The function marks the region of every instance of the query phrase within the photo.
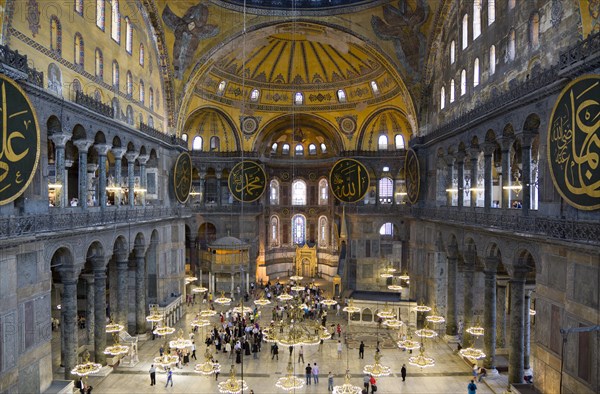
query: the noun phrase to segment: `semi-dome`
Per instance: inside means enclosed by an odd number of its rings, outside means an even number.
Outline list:
[[[244,242],[239,239],[232,236],[226,236],[220,238],[209,244],[209,248],[214,250],[215,249],[244,249],[249,247],[247,243]]]

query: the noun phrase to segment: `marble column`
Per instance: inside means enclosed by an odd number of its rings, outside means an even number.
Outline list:
[[[63,291],[61,303],[62,327],[62,333],[64,336],[64,356],[63,363],[65,370],[65,380],[72,380],[71,371],[75,366],[77,362],[78,342],[77,309],[77,274],[73,271],[61,271],[61,279],[63,286]]]
[[[470,207],[477,207],[478,183],[477,185],[478,177],[478,165],[479,151],[479,147],[473,147],[470,149],[471,167],[471,171],[470,175],[471,179],[470,188]]]
[[[462,208],[464,205],[464,189],[465,185],[464,178],[464,160],[466,155],[464,151],[459,151],[456,156],[457,172],[458,181],[457,190],[458,188],[457,195],[457,203],[459,208]]]
[[[128,182],[128,206],[132,208],[135,204],[135,189],[134,168],[135,160],[138,155],[136,152],[126,152],[125,156],[127,160]]]
[[[510,208],[510,196],[511,190],[507,188],[510,187],[512,180],[511,178],[510,151],[512,144],[515,140],[510,137],[503,137],[501,141],[502,155],[502,197],[501,208]]]
[[[466,329],[474,325],[473,316],[473,295],[474,267],[472,262],[466,261],[463,270],[464,284],[464,315],[463,338],[463,344],[467,346],[474,345],[475,338],[465,331]]]
[[[458,259],[456,246],[448,246],[448,258],[447,256],[448,265],[447,270],[448,274],[447,297],[446,333],[447,336],[457,336],[457,261]]]
[[[501,284],[503,285],[497,286],[497,311],[496,315],[497,319],[497,347],[502,348],[506,347],[506,289],[507,291],[506,284]]]
[[[93,274],[86,274],[81,276],[86,280],[86,321],[87,343],[88,345],[93,346],[94,342],[94,332],[95,320],[94,311],[95,299],[94,278]]]
[[[88,151],[94,141],[84,140],[75,140],[74,145],[78,148],[79,154],[79,162],[78,193],[79,205],[83,210],[87,210],[88,181],[88,167],[87,163],[88,155]]]
[[[235,300],[235,294],[234,279],[234,275],[235,274],[231,273],[231,298]]]
[[[73,165],[73,160],[67,159],[65,157],[65,160],[64,164],[65,168],[64,175],[65,173],[64,181],[62,189],[63,189],[63,196],[65,205],[63,206],[67,207],[70,207],[69,194],[69,179],[68,174],[69,170]]]
[[[116,256],[117,278],[117,303],[116,322],[124,326],[126,331],[128,330],[128,308],[129,304],[128,289],[128,258],[127,251],[119,251],[114,255]]]
[[[136,265],[135,276],[135,289],[136,311],[136,328],[138,334],[143,334],[147,332],[146,311],[146,271],[145,248],[142,246],[136,246],[134,249]]]
[[[449,207],[452,206],[453,194],[453,192],[449,191],[447,191],[453,189],[454,162],[454,158],[448,155],[445,159],[447,167],[446,188],[447,189],[446,193],[447,201],[446,205]]]
[[[196,286],[201,286],[202,281],[199,275],[200,267],[197,255],[196,240],[195,236],[187,237],[187,244],[189,248],[189,263],[192,274],[198,278],[196,281]]]
[[[149,154],[146,154],[138,156],[138,160],[140,167],[140,188],[144,190],[145,191],[141,192],[141,196],[142,206],[146,205],[147,182],[146,171],[146,165],[149,159]]]
[[[529,312],[531,307],[531,290],[526,290],[524,297],[525,304],[524,305],[524,370],[531,370],[530,359],[530,349],[531,327],[531,317]]]
[[[94,312],[95,310],[94,344],[95,362],[102,364],[106,364],[106,357],[104,353],[106,346],[106,267],[103,257],[94,257],[92,261],[94,269],[94,283],[95,299]]]
[[[222,205],[221,198],[221,190],[222,178],[221,180],[222,174],[222,170],[218,168],[215,172],[216,178],[216,191],[217,195],[216,196],[216,200],[217,206],[221,206]]]
[[[106,144],[99,144],[95,146],[98,156],[98,162],[99,166],[98,173],[98,195],[99,203],[101,210],[105,210],[107,203],[107,196],[106,192],[107,180],[106,166],[107,160],[107,154],[111,147],[110,145]]]
[[[522,144],[521,148],[522,152],[522,166],[521,170],[522,176],[521,180],[522,186],[522,211],[524,215],[528,215],[531,208],[531,153],[532,149],[531,145],[534,136],[530,133],[524,132],[522,136]]]
[[[65,181],[66,177],[65,158],[65,147],[67,142],[71,136],[64,133],[59,133],[50,135],[49,137],[55,145],[55,183],[62,186],[55,189],[55,207],[68,207],[66,184]]]
[[[122,163],[123,157],[127,148],[119,147],[117,148],[113,148],[112,152],[115,157],[114,180],[115,186],[120,188],[122,185]],[[115,206],[120,207],[123,196],[122,188],[121,190],[115,192]]]
[[[510,327],[509,369],[508,373],[509,377],[509,383],[523,383],[524,369],[524,314],[525,310],[524,293],[524,289],[526,272],[516,267],[512,277],[509,281],[511,294]]]
[[[486,143],[484,146],[484,209],[488,211],[492,208],[493,185],[492,169],[493,161],[493,154],[497,145],[490,143]]]
[[[496,340],[496,275],[498,263],[498,257],[487,257],[485,261],[485,268],[484,272],[485,278],[485,286],[484,295],[485,299],[484,312],[484,327],[485,331],[484,340],[484,352],[486,355],[484,362],[484,367],[491,371],[496,369],[495,364]]]

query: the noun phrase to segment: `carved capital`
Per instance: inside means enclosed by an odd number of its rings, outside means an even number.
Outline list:
[[[73,143],[78,149],[80,154],[81,153],[87,153],[89,149],[93,144],[93,141],[88,140],[84,139],[79,139],[81,140],[77,140],[73,141]]]
[[[50,134],[49,138],[54,144],[56,148],[62,148],[64,149],[66,144],[72,136],[65,133],[56,133],[51,135]]]
[[[127,158],[128,163],[132,163],[133,164],[136,159],[139,155],[137,152],[127,152],[125,155],[126,160]]]
[[[107,144],[98,144],[94,145],[94,147],[96,150],[99,156],[106,156],[109,151],[111,150],[111,146]]]
[[[497,147],[497,144],[493,142],[487,142],[483,144],[483,151],[485,156],[492,156],[495,151]]]
[[[137,160],[139,161],[140,165],[146,165],[149,159],[149,155],[148,154],[138,155]]]
[[[116,148],[112,148],[112,152],[116,159],[118,160],[122,159],[126,151],[126,148],[120,147]]]

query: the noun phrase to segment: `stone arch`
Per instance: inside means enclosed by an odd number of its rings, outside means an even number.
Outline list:
[[[214,223],[206,221],[200,224],[198,228],[198,239],[201,247],[205,248],[207,245],[216,240],[217,236],[217,229]]]
[[[195,136],[200,136],[208,144],[210,143],[210,139],[213,135],[219,137],[220,145],[220,151],[237,151],[241,150],[241,142],[240,133],[235,123],[228,114],[215,107],[200,107],[192,111],[185,120],[182,132],[188,135],[188,144],[191,144]],[[209,147],[206,151],[210,151],[210,146],[206,145]]]
[[[99,131],[95,134],[94,139],[94,143],[97,144],[105,144],[106,142],[106,137],[104,133],[105,132]]]

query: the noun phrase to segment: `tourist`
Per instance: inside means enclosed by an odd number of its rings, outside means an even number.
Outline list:
[[[151,382],[151,386],[152,386],[156,384],[155,375],[156,377],[156,370],[153,364],[152,364],[149,371]]]
[[[364,359],[364,343],[365,342],[361,341],[359,347],[359,359]]]
[[[476,394],[477,387],[474,381],[475,380],[471,380],[467,388],[468,388],[468,394]]]
[[[333,375],[331,371],[328,374],[328,391],[333,391]]]
[[[306,383],[307,385],[311,385],[311,377],[312,369],[310,363],[308,363],[306,369],[305,367],[306,375]]]
[[[314,382],[316,384],[317,384],[319,380],[319,369],[316,362],[313,364],[312,371]]]
[[[405,381],[407,371],[406,368],[405,364],[403,364],[401,370],[402,381]]]
[[[377,391],[376,380],[371,374],[370,377],[369,382],[371,386],[371,394],[373,394]]]
[[[168,385],[170,381],[171,383],[171,387],[173,387],[172,371],[171,369],[167,367],[167,380],[165,386],[166,388]]]
[[[338,359],[342,359],[342,349],[343,349],[340,339],[339,341],[338,339],[337,350]]]

